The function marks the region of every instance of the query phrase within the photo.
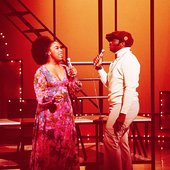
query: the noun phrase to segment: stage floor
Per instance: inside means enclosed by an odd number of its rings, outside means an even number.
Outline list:
[[[81,148],[80,149],[80,157],[81,169],[79,170],[104,170],[102,169],[103,161],[103,145],[101,142],[100,145],[99,150],[100,154],[99,158],[100,160],[98,164],[95,163],[96,157],[95,144],[93,143],[85,143],[85,145],[87,156],[87,160],[85,161],[83,156]],[[21,158],[19,154],[16,154],[16,151],[17,147],[15,146],[1,145],[0,148],[0,169],[12,169],[19,170],[19,168],[17,168],[17,164],[19,167],[20,158]],[[156,160],[155,163],[156,170],[170,170],[170,163],[169,159],[170,155],[170,140],[166,140],[164,141],[158,142],[158,141],[154,144],[156,145],[155,150],[155,156]],[[22,161],[21,161],[25,166],[24,170],[26,170],[28,169],[28,165],[31,148],[31,145],[26,145],[25,147],[24,156],[22,157]],[[149,164],[133,164],[133,166],[134,170],[151,170],[151,165]],[[6,166],[10,166],[9,168],[5,168]],[[1,167],[4,166],[4,168]]]

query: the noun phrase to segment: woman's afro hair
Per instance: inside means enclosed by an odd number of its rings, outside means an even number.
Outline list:
[[[32,44],[32,55],[35,62],[39,65],[45,64],[47,62],[48,58],[48,51],[51,44],[53,42],[49,37],[45,36],[41,36],[37,38]]]

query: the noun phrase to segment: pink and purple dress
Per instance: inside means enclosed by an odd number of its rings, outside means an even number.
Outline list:
[[[60,80],[48,71],[43,64],[36,72],[34,82],[34,86],[37,102],[38,100],[37,112],[35,116],[35,124],[33,132],[33,136],[32,151],[31,155],[30,164],[31,170],[79,170],[78,152],[78,148],[77,135],[74,120],[73,110],[71,102],[70,94],[74,95],[79,91],[81,87],[81,83],[77,79],[69,80],[67,73],[67,67],[63,65],[65,69],[65,76],[63,80]],[[57,94],[61,94],[64,96],[59,103],[55,103],[54,96]]]

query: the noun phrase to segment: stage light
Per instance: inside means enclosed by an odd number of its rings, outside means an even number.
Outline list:
[[[8,51],[7,46],[10,44],[6,41],[6,37],[4,33],[2,32],[0,32],[0,39],[2,40],[2,44],[0,44],[4,46],[3,47],[1,51],[0,56],[2,60],[1,59],[1,63],[10,63],[14,64],[16,63],[16,67],[18,67],[19,67],[18,70],[19,78],[20,80],[18,90],[19,88],[18,93],[17,97],[18,95],[19,97],[17,98],[22,99],[22,85],[23,87],[22,81],[22,77],[23,73],[22,68],[22,61],[21,59],[17,60],[19,59],[10,59],[8,58],[10,55]],[[12,66],[12,68],[15,67],[15,66]],[[18,62],[19,64],[19,66],[17,64]],[[7,102],[11,102],[10,100]]]
[[[160,115],[160,130],[166,130],[170,129],[169,122],[168,124],[170,116],[169,112],[170,110],[170,109],[169,105],[170,107],[170,92],[168,91],[160,91],[159,102],[160,100],[160,113],[159,111]]]

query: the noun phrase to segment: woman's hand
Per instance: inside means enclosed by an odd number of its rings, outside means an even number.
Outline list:
[[[61,94],[56,94],[56,96],[54,98],[55,102],[58,103],[61,101],[64,96]]]
[[[74,66],[70,66],[68,70],[68,75],[71,77],[76,77],[77,75],[77,70]]]

